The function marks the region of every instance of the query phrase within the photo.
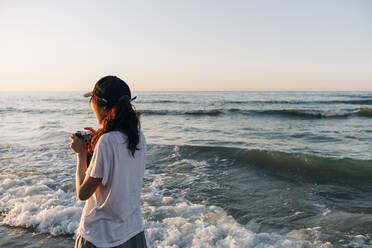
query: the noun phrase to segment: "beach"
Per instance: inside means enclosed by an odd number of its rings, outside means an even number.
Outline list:
[[[372,92],[251,92],[245,91],[201,92],[132,92],[138,98],[133,102],[140,114],[142,129],[147,139],[148,151],[142,198],[142,209],[145,225],[145,234],[149,247],[320,247],[372,247]],[[0,209],[2,216],[0,223],[0,247],[72,247],[84,203],[77,200],[75,192],[75,176],[76,158],[69,146],[69,135],[86,127],[99,128],[82,92],[0,92],[0,131]]]

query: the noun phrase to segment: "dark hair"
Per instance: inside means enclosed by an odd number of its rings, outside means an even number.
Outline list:
[[[141,127],[138,113],[132,104],[130,99],[131,95],[129,88],[123,80],[113,76],[106,76],[98,81],[96,85],[100,84],[100,88],[104,88],[106,96],[101,97],[96,94],[92,95],[89,101],[89,107],[91,107],[91,102],[96,105],[104,108],[108,112],[102,121],[102,128],[98,129],[96,134],[92,137],[91,148],[91,152],[93,152],[96,144],[102,135],[111,131],[119,131],[127,135],[128,139],[127,147],[131,152],[131,153],[134,158],[135,151],[140,149],[137,146],[139,142],[139,130]],[[117,90],[118,86],[125,91],[119,94],[119,95],[128,97],[117,97]],[[111,87],[112,83],[107,85],[107,82],[113,81],[116,87]]]

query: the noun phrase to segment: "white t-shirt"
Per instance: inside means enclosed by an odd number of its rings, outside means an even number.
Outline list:
[[[119,131],[112,131],[102,135],[96,144],[92,158],[86,174],[92,177],[102,178],[102,182],[98,187],[94,194],[86,201],[82,214],[79,227],[77,233],[98,247],[110,247],[119,245],[125,242],[140,232],[144,230],[144,227],[141,210],[141,197],[146,156],[146,141],[142,131],[139,131],[139,144],[136,146],[141,150],[135,150],[134,159],[127,147],[127,136]]]

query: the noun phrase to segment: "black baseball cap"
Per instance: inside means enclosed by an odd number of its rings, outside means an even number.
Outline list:
[[[113,104],[119,101],[119,99],[123,96],[127,96],[130,101],[135,99],[131,99],[131,92],[129,87],[124,81],[119,78],[115,76],[106,76],[97,81],[97,82],[94,87],[93,91],[88,92],[84,94],[84,97],[90,97],[94,95],[107,101],[107,103],[111,103]]]

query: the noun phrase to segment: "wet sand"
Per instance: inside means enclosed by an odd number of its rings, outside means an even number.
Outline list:
[[[0,228],[0,247],[5,248],[5,247],[18,248],[38,248],[42,247],[51,248],[61,248],[74,247],[74,242],[73,236],[69,235],[57,236],[53,236],[49,234],[42,234],[34,232],[31,230],[17,227],[13,227],[2,225]]]

